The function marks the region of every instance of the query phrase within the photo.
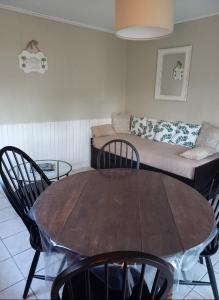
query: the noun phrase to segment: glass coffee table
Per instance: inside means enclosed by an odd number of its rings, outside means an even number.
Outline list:
[[[69,163],[65,161],[59,160],[37,160],[35,161],[44,172],[48,178],[48,179],[53,180],[58,180],[63,177],[68,176],[69,176],[69,174],[72,170],[72,165]]]
[[[48,178],[49,180],[53,181],[58,180],[63,177],[68,176],[72,170],[72,165],[69,163],[65,161],[59,160],[35,160],[35,161],[43,171]],[[38,180],[38,174],[33,174],[32,168],[31,167],[29,163],[24,164],[20,164],[19,167],[21,170],[24,169],[28,171],[28,177],[30,178],[24,178],[21,180],[30,181],[28,180],[34,181],[35,179]],[[14,167],[14,168],[10,170],[13,179],[14,175],[13,177],[14,172],[16,172],[18,177],[21,175],[17,166]],[[24,174],[27,172],[23,172]]]

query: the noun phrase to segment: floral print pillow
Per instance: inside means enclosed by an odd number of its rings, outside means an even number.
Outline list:
[[[191,148],[195,146],[196,141],[201,129],[201,125],[195,124],[191,124],[180,122],[177,129],[176,133],[173,137],[170,142],[175,144],[180,145]]]
[[[142,138],[147,138],[145,139],[153,140],[157,131],[158,123],[158,121],[154,119],[148,119],[147,121],[147,125],[144,132],[142,136]]]
[[[145,128],[147,125],[147,119],[144,117],[133,117],[133,119],[131,125],[131,134],[133,135],[142,136],[143,132],[144,134]]]
[[[159,121],[157,128],[155,137],[154,138],[155,141],[169,143],[171,142],[171,140],[176,133],[178,125],[179,122],[173,122],[163,121]]]

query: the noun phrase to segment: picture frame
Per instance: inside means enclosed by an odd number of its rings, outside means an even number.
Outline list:
[[[157,67],[156,81],[155,90],[155,100],[178,101],[187,101],[188,88],[190,71],[190,67],[192,55],[192,46],[186,46],[182,47],[172,48],[158,50]]]

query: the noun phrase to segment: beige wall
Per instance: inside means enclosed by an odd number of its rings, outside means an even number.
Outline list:
[[[114,35],[47,20],[0,9],[0,123],[14,123],[52,121],[79,119],[106,118],[114,111],[121,111],[125,109],[135,114],[161,119],[178,119],[196,122],[209,121],[219,125],[219,20],[219,16],[212,17],[176,25],[174,34],[167,38],[159,40],[146,42],[128,42],[118,39]],[[154,96],[157,56],[157,49],[181,46],[193,45],[193,52],[187,102],[167,101],[155,101]],[[31,39],[39,40],[40,47],[48,57],[49,69],[44,75],[33,73],[27,75],[18,68],[18,55]]]
[[[124,110],[125,104],[126,53],[126,42],[118,39],[111,34],[105,33],[64,24],[0,9],[0,123],[36,122],[57,120],[87,119],[109,117],[112,111],[119,111]],[[27,75],[18,68],[18,54],[25,48],[27,43],[33,39],[38,39],[40,48],[48,56],[49,68],[45,75],[34,73]]]
[[[219,125],[219,15],[216,16],[189,22],[176,25],[174,34],[167,38],[155,41],[141,42],[128,42],[127,65],[127,69],[126,110],[136,114],[160,119],[173,120],[182,120],[196,122],[208,121]],[[187,102],[167,101],[155,101],[154,96],[157,58],[157,50],[160,48],[166,48],[182,46],[193,45],[193,51]]]

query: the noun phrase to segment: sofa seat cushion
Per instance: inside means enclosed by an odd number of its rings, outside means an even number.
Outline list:
[[[98,137],[114,135],[116,134],[115,130],[113,129],[111,124],[102,124],[104,125],[100,125],[91,127],[92,137]]]
[[[208,157],[218,152],[217,151],[217,150],[213,148],[209,147],[196,147],[191,149],[190,149],[180,154],[180,156],[181,156],[188,159],[200,160]]]
[[[219,153],[213,155],[205,159],[199,160],[191,160],[182,157],[179,155],[189,149],[183,146],[153,141],[146,139],[141,138],[137,136],[126,134],[118,134],[114,136],[101,137],[93,139],[93,144],[95,148],[99,149],[106,143],[111,140],[116,139],[124,139],[128,141],[134,145],[137,149],[139,153],[141,163],[148,165],[152,167],[156,168],[190,179],[194,179],[195,168],[213,160],[219,157]]]

